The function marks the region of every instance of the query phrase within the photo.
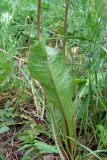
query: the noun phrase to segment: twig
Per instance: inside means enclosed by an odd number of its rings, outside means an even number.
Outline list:
[[[41,16],[40,18],[41,12],[41,0],[38,0],[38,11],[37,24],[37,31],[38,43],[40,43],[40,20]]]
[[[39,108],[37,102],[37,96],[36,98],[35,93],[33,87],[31,87],[32,92],[33,96],[34,102],[36,109],[37,115],[39,112]],[[31,80],[31,86],[33,86],[33,80]]]
[[[19,58],[15,56],[13,56],[11,57],[19,61],[26,62],[24,59]],[[0,51],[8,55],[10,55],[10,53],[0,48]]]
[[[44,93],[42,88],[42,90],[43,102],[42,103],[43,107],[42,105],[42,111],[41,120],[45,119],[44,118],[45,108],[45,98]]]
[[[42,86],[41,86],[37,80],[34,80],[34,82],[35,82],[37,87],[41,90],[43,98],[42,104],[42,108],[41,119],[42,121],[44,119],[45,107],[45,98]]]
[[[70,0],[67,0],[66,5],[65,15],[64,24],[64,36],[66,36],[67,32],[67,23],[68,13],[70,6]],[[66,50],[66,42],[64,40],[63,45],[63,50],[64,54],[63,52],[64,56],[65,61],[66,59],[66,52],[65,54]]]

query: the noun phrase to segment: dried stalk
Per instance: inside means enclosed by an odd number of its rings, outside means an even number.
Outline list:
[[[37,23],[37,33],[38,43],[40,43],[40,21],[41,15],[40,17],[41,13],[41,0],[38,0],[38,10]]]
[[[70,0],[67,0],[66,5],[65,15],[64,24],[64,36],[66,36],[67,32],[67,23],[68,13],[70,6]],[[63,45],[63,50],[64,58],[66,61],[66,42],[64,40]]]

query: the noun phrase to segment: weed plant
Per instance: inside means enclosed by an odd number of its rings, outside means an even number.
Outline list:
[[[41,22],[40,26],[41,32],[41,40],[38,44],[37,24],[38,8],[38,1],[30,0],[8,0],[1,0],[0,7],[0,91],[0,135],[2,136],[12,130],[12,135],[1,145],[0,152],[0,159],[5,160],[7,155],[3,153],[4,147],[17,139],[23,143],[15,152],[23,152],[22,160],[44,159],[48,155],[46,154],[58,156],[62,159],[74,160],[99,159],[107,160],[103,157],[107,157],[107,71],[107,46],[106,42],[107,38],[107,0],[84,0],[70,1],[69,11],[67,18],[67,33],[64,35],[64,24],[66,5],[66,1],[62,0],[58,1],[54,0],[41,0]],[[20,127],[17,129],[17,124]]]

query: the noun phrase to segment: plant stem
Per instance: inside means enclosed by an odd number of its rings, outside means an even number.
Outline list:
[[[68,13],[70,6],[70,0],[67,0],[66,5],[65,15],[64,24],[64,36],[66,36],[67,32],[67,23]],[[63,52],[64,56],[64,59],[66,59],[65,51],[66,43],[64,40],[63,46],[63,50],[64,54]]]
[[[28,49],[30,53],[30,51],[31,39],[31,34],[30,36],[31,30],[31,24],[28,24],[29,33],[28,36]],[[29,56],[28,55],[28,57],[29,57]]]
[[[58,123],[57,123],[55,118],[53,106],[51,104],[50,109],[51,116],[53,123],[55,129],[54,134],[58,136],[56,136],[56,141],[57,141],[59,145],[64,157],[65,157],[69,160],[69,156],[68,158],[69,154],[68,156],[63,146],[61,138],[59,132],[59,128]]]
[[[41,0],[38,0],[38,9],[37,22],[37,33],[38,43],[40,43],[40,20],[41,16],[40,18],[41,12]]]

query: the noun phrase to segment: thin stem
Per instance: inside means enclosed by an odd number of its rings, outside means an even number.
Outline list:
[[[29,33],[28,36],[28,48],[30,54],[30,50],[31,40],[31,24],[28,24]],[[28,56],[29,58],[29,55]]]
[[[41,0],[38,0],[38,10],[37,23],[37,33],[38,43],[40,43],[40,20],[41,16],[40,18],[41,12]]]
[[[65,15],[64,24],[64,36],[66,36],[67,32],[67,23],[68,13],[70,6],[70,0],[67,0],[66,5]],[[64,40],[63,46],[64,58],[66,59],[65,51],[66,43]]]

